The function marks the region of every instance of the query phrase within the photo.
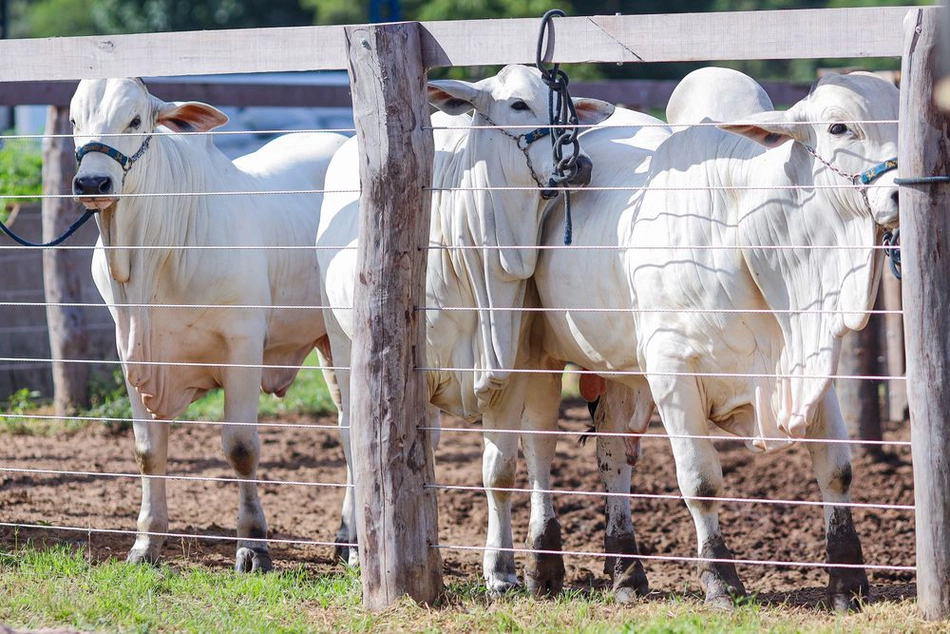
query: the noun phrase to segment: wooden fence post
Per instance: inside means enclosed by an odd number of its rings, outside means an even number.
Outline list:
[[[852,439],[878,441],[882,440],[881,421],[881,407],[879,393],[879,381],[861,379],[845,378],[836,381],[836,388],[843,417]],[[842,376],[872,376],[880,374],[880,366],[878,362],[880,337],[882,320],[880,315],[871,315],[867,325],[863,330],[846,334],[842,341],[838,373]],[[880,445],[857,445],[853,451],[880,457],[882,452]]]
[[[89,405],[89,366],[84,363],[69,363],[70,359],[85,359],[88,355],[88,334],[85,311],[79,306],[63,306],[62,303],[79,303],[82,299],[82,275],[88,275],[88,270],[78,263],[84,261],[81,254],[74,251],[52,248],[43,251],[43,266],[47,322],[50,341],[55,411],[58,416],[74,415],[78,409]],[[71,194],[75,165],[73,140],[68,137],[45,137],[43,141],[42,158],[43,195]],[[43,241],[48,241],[58,237],[77,217],[77,204],[70,198],[44,198],[42,202]],[[46,134],[71,135],[68,108],[53,106],[48,109]]]
[[[357,136],[360,146],[360,222],[351,378],[351,438],[364,606],[377,611],[407,594],[418,602],[434,603],[442,593],[441,556],[437,549],[438,523],[435,491],[425,486],[434,481],[432,450],[425,430],[428,389],[425,375],[414,368],[425,363],[425,317],[416,307],[424,304],[426,260],[430,218],[430,187],[434,152],[419,35],[418,23],[346,27],[345,31]]]
[[[908,396],[911,423],[915,497],[917,588],[919,608],[925,619],[936,620],[950,618],[950,441],[950,274],[950,245],[946,241],[950,235],[950,184],[920,184],[902,186],[900,192],[903,287]],[[902,66],[899,154],[900,176],[907,179],[948,174],[950,139],[947,118],[937,110],[932,100],[939,18],[937,8],[912,10],[905,20],[905,48]]]

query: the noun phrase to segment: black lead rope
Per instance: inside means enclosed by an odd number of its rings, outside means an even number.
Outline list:
[[[577,126],[578,120],[574,104],[568,91],[568,76],[559,68],[559,64],[555,63],[548,69],[544,65],[546,35],[550,32],[549,44],[553,49],[554,37],[553,17],[565,17],[565,12],[559,9],[553,9],[546,12],[542,18],[538,41],[536,57],[536,65],[549,89],[549,120],[551,127],[552,150],[556,176],[550,178],[547,189],[542,192],[542,197],[549,199],[557,195],[557,189],[561,188],[576,175],[577,169],[576,163],[580,151]],[[565,222],[564,245],[572,244],[572,225],[570,191],[564,188],[565,204]],[[570,148],[567,153],[564,148]]]
[[[98,212],[98,210],[86,210],[82,216],[66,229],[64,233],[57,238],[51,241],[43,243],[36,243],[25,240],[12,231],[6,224],[0,221],[0,229],[13,240],[23,246],[30,247],[44,248],[56,246],[60,244],[67,239],[84,224]]]
[[[898,280],[902,280],[901,269],[900,238],[900,232],[899,227],[884,233],[882,241],[884,247],[884,254],[889,260],[890,268],[893,274]]]

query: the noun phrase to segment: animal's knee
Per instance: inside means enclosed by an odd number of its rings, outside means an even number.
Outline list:
[[[247,475],[251,473],[256,469],[259,458],[259,449],[243,441],[232,441],[226,443],[224,448],[228,460],[234,470],[238,473],[243,475]]]
[[[715,509],[717,502],[712,499],[720,496],[721,486],[721,478],[716,478],[698,473],[694,473],[680,479],[681,492],[687,499],[688,504],[704,512],[710,512]]]
[[[155,449],[148,445],[135,443],[134,454],[136,462],[142,474],[152,474],[157,473],[162,466],[162,462],[161,457]]]
[[[851,465],[845,463],[834,470],[828,482],[828,488],[833,492],[837,494],[847,494],[850,490],[853,475]]]

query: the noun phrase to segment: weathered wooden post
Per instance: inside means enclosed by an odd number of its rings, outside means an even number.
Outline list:
[[[950,335],[950,243],[950,183],[922,183],[902,185],[900,194],[904,313],[909,411],[911,420],[915,497],[918,606],[925,619],[936,620],[950,618]],[[905,21],[905,43],[902,71],[899,162],[902,179],[950,175],[950,137],[947,117],[937,110],[932,100],[939,18],[936,7],[911,11]]]
[[[74,251],[52,248],[43,251],[43,262],[46,310],[51,352],[55,410],[58,417],[74,414],[78,409],[89,405],[89,366],[84,363],[70,363],[75,359],[85,359],[88,355],[88,333],[85,313],[80,306],[64,306],[63,303],[79,303],[82,298],[82,276],[88,274],[81,255]],[[72,139],[67,136],[44,137],[42,153],[43,161],[43,195],[71,195],[71,183],[75,170],[74,147]],[[77,218],[77,204],[70,198],[44,198],[42,202],[43,241],[47,241],[57,238]],[[46,129],[49,135],[71,135],[68,107],[51,106],[48,110]]]
[[[441,556],[437,549],[438,525],[435,491],[425,486],[434,481],[432,452],[425,426],[428,391],[425,375],[415,370],[425,362],[425,318],[415,307],[423,304],[430,215],[430,187],[434,151],[419,34],[418,23],[346,27],[348,65],[360,153],[360,224],[351,380],[351,436],[364,607],[382,609],[407,594],[419,602],[434,603],[442,593]]]

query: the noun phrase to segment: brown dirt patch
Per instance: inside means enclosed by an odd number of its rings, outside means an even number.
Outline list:
[[[65,475],[0,472],[0,522],[44,526],[39,528],[0,527],[0,550],[9,551],[28,539],[43,543],[63,541],[83,545],[95,558],[124,557],[133,540],[131,534],[95,532],[91,529],[134,530],[140,497],[138,477],[105,477],[84,473]],[[820,562],[825,558],[821,507],[729,503],[721,515],[723,535],[738,559]],[[4,435],[0,458],[1,467],[136,474],[130,429],[116,434],[96,425],[75,434],[50,437]],[[753,455],[737,442],[719,442],[728,496],[789,500],[820,500],[807,452],[800,445],[772,455]],[[261,426],[263,452],[261,479],[305,483],[344,483],[343,452],[333,430],[303,427],[284,428]],[[279,540],[333,542],[344,490],[300,484],[263,484],[259,489],[273,537]],[[172,533],[233,536],[237,498],[235,484],[204,481],[170,481],[167,489]],[[634,499],[634,522],[643,554],[691,556],[696,552],[693,526],[682,500]],[[915,543],[912,511],[857,509],[854,514],[868,565],[913,565]],[[855,460],[854,496],[856,502],[913,505],[912,474],[909,447],[889,447],[887,461],[875,462],[860,455]],[[567,402],[562,412],[562,428],[572,433],[560,442],[554,473],[555,488],[565,491],[600,491],[594,444],[576,442],[588,419],[581,402]],[[747,588],[770,601],[813,605],[822,595],[827,576],[822,568],[744,565],[738,570]],[[219,428],[209,425],[177,425],[171,430],[169,474],[184,476],[233,477],[220,449]],[[440,542],[478,547],[484,544],[486,505],[479,491],[443,491],[439,493]],[[601,552],[604,537],[603,498],[564,493],[555,497],[567,551]],[[481,435],[444,432],[437,455],[436,478],[442,484],[481,484]],[[678,494],[669,444],[664,438],[647,438],[632,482],[637,493]],[[200,539],[169,539],[164,552],[165,561],[182,566],[198,564],[224,568],[233,565],[234,542]],[[644,560],[651,586],[657,594],[700,591],[692,564]],[[302,565],[316,574],[335,568],[331,546],[279,544],[272,547],[277,568]],[[869,570],[873,599],[897,599],[914,594],[912,573]],[[600,559],[587,556],[567,556],[568,586],[578,588],[604,587],[607,583]],[[480,552],[442,550],[446,580],[480,579]],[[528,522],[528,495],[514,494],[515,544],[523,542]],[[910,427],[905,422],[887,429],[888,440],[908,440]],[[463,427],[459,421],[443,418],[443,426]],[[333,417],[308,423],[335,424]],[[517,487],[525,485],[522,463]],[[79,531],[58,530],[54,527],[76,527]]]

